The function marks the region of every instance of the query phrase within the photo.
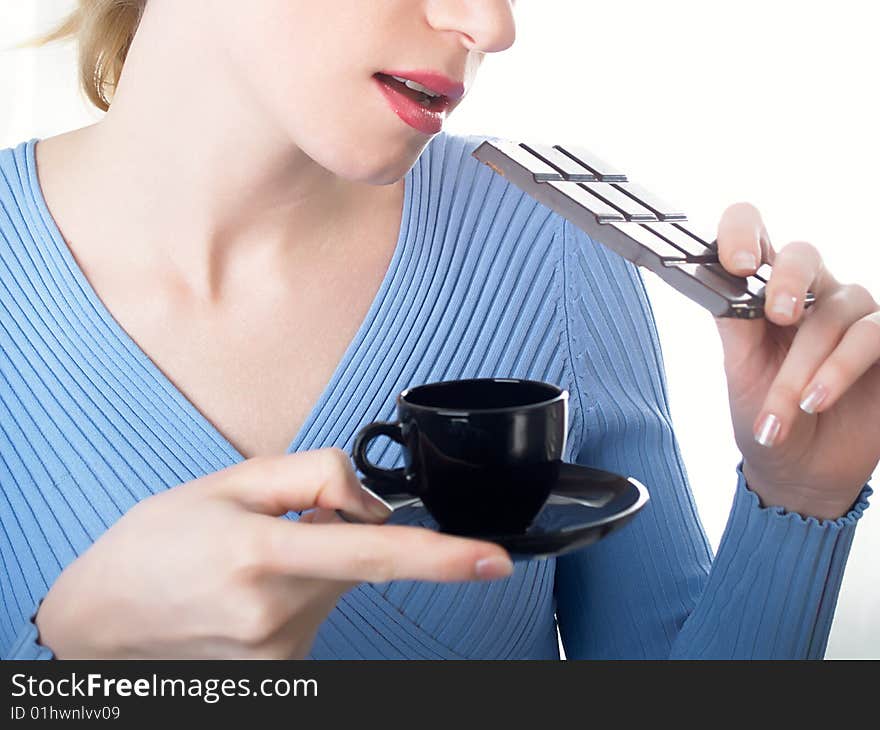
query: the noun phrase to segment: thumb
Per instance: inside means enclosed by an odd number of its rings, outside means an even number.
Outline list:
[[[212,496],[233,500],[250,511],[268,515],[279,516],[291,511],[301,511],[317,507],[329,510],[342,510],[368,522],[384,521],[390,513],[389,509],[362,487],[348,456],[338,447],[325,448],[280,455],[254,457],[214,473],[203,479],[202,487]]]
[[[746,319],[734,317],[713,317],[721,340],[724,358],[725,368],[729,373],[735,371],[755,354],[756,348],[760,348],[767,334],[767,322],[763,317],[754,319]]]

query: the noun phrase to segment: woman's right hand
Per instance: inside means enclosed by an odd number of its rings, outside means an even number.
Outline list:
[[[35,618],[41,642],[59,658],[300,658],[308,653],[318,629],[341,595],[362,581],[379,582],[400,579],[458,581],[504,577],[513,570],[507,551],[489,542],[449,536],[417,527],[346,523],[332,516],[337,508],[372,523],[383,522],[389,511],[362,488],[348,457],[340,448],[331,447],[278,456],[252,458],[140,501],[62,572],[43,600]],[[278,517],[291,510],[300,511],[318,508],[298,522]]]

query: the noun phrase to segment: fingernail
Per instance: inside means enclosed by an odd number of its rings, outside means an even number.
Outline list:
[[[766,415],[762,422],[758,432],[755,436],[755,440],[761,445],[767,447],[772,446],[780,430],[781,423],[778,417],[771,413]]]
[[[756,256],[752,253],[745,251],[738,251],[732,258],[732,263],[735,269],[740,270],[753,270],[757,268],[758,264]]]
[[[775,296],[772,303],[771,310],[772,313],[785,317],[791,317],[794,312],[795,306],[797,302],[797,298],[788,294],[782,293]]]
[[[476,563],[475,570],[477,577],[484,579],[493,579],[508,576],[513,572],[513,564],[511,560],[505,557],[496,556],[479,559]]]
[[[393,511],[389,505],[371,490],[362,485],[362,500],[365,506],[372,516],[382,519],[386,519]]]
[[[813,386],[800,404],[800,408],[807,413],[812,414],[815,410],[824,400],[828,393],[827,388],[821,383]]]
[[[390,516],[393,510],[384,504],[376,502],[372,502],[369,506],[370,513],[374,516],[381,519],[385,519]]]

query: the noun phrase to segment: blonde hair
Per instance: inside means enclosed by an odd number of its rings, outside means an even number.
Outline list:
[[[117,85],[134,35],[139,25],[147,0],[77,0],[77,7],[61,24],[47,34],[40,36],[20,45],[19,47],[37,47],[68,38],[74,38],[78,44],[78,61],[80,85],[91,103],[103,111],[108,110]]]

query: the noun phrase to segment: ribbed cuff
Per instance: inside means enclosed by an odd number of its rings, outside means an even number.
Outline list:
[[[738,480],[731,513],[700,604],[686,622],[676,642],[676,655],[700,658],[765,658],[790,659],[821,658],[824,654],[845,566],[858,520],[868,505],[868,497],[874,492],[867,482],[849,513],[835,520],[822,520],[789,512],[780,507],[762,507],[758,495],[747,486],[740,460],[736,468]]]
[[[39,643],[39,636],[38,629],[35,623],[35,617],[42,602],[41,598],[32,613],[13,643],[5,660],[50,660],[55,659],[54,653],[48,648]]]

